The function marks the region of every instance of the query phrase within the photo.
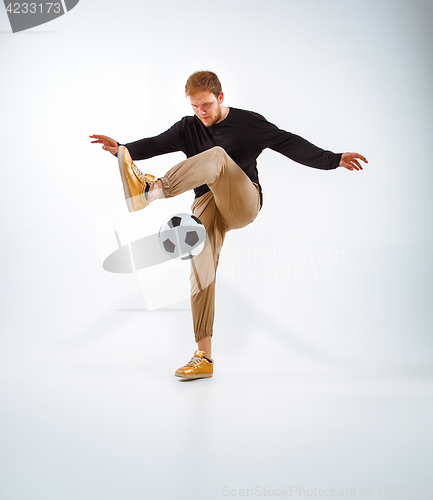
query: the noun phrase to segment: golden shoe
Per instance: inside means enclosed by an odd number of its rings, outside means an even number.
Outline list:
[[[213,362],[208,361],[205,357],[205,352],[200,350],[196,350],[192,359],[184,366],[180,368],[175,372],[175,376],[183,378],[190,379],[207,378],[212,377],[213,373]]]
[[[151,185],[155,180],[155,176],[148,174],[144,174],[134,163],[129,153],[128,149],[124,146],[119,146],[117,155],[118,157],[119,167],[123,185],[126,200],[129,212],[140,210],[148,205],[147,197],[147,193]]]

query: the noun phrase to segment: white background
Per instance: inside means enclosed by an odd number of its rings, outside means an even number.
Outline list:
[[[288,487],[358,488],[370,486],[431,486],[432,370],[432,163],[431,158],[433,61],[433,3],[429,0],[311,0],[186,2],[100,2],[83,0],[65,16],[26,32],[12,34],[4,7],[0,7],[1,225],[1,346],[3,464],[0,491],[5,499],[225,498],[223,488]],[[104,273],[98,253],[95,223],[100,212],[124,200],[116,160],[89,141],[88,135],[101,132],[124,142],[159,134],[191,111],[183,89],[189,74],[200,69],[214,70],[221,79],[228,106],[254,110],[279,126],[334,152],[357,151],[370,160],[363,172],[321,171],[298,165],[272,151],[264,151],[258,162],[265,206],[253,225],[228,235],[219,272],[214,343],[215,375],[213,380],[183,384],[172,376],[175,369],[189,360],[195,347],[188,302],[147,313],[137,276]],[[184,156],[180,153],[140,163],[143,170],[161,175]],[[189,193],[179,201],[179,211],[188,211],[193,198]]]

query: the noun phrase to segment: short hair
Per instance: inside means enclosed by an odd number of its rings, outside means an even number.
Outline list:
[[[185,87],[185,92],[186,96],[192,96],[199,92],[209,91],[213,93],[217,98],[222,90],[221,84],[216,74],[210,71],[197,71],[190,76],[187,81]]]

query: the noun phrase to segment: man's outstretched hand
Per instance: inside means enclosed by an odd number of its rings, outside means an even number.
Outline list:
[[[101,135],[91,135],[90,138],[93,138],[97,140],[91,141],[91,143],[98,143],[103,144],[102,149],[103,149],[112,153],[113,154],[117,154],[118,148],[117,141],[107,136]]]
[[[358,160],[362,160],[363,162],[368,163],[367,159],[361,155],[357,153],[353,153],[345,152],[347,153],[343,153],[339,165],[351,171],[356,170],[363,170],[363,168],[359,162]]]

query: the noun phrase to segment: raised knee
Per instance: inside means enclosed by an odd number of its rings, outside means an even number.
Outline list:
[[[219,146],[215,146],[210,150],[214,153],[219,156],[222,154],[227,154],[225,150],[221,147]]]

